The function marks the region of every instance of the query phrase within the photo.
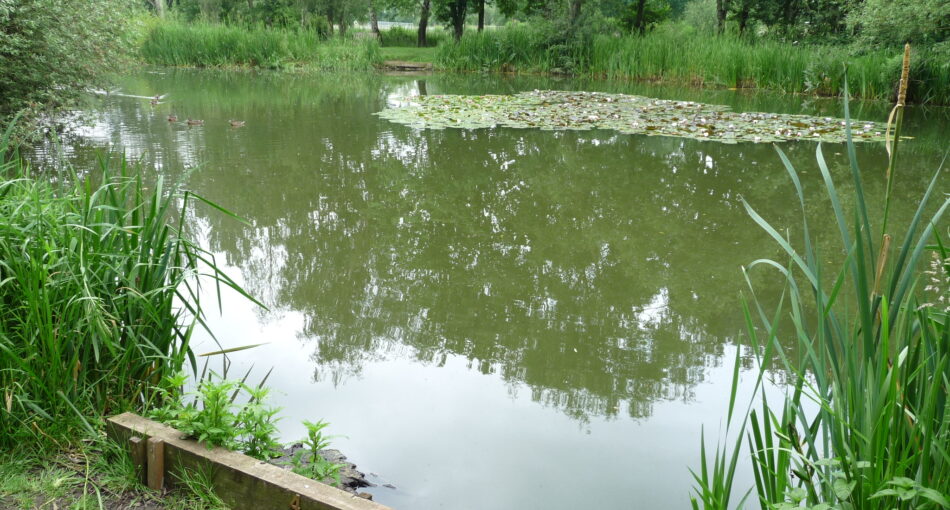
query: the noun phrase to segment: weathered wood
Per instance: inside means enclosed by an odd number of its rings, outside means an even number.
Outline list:
[[[147,480],[147,485],[151,490],[159,491],[163,489],[164,485],[165,464],[164,460],[165,452],[165,444],[163,439],[159,437],[153,436],[148,438],[146,450]]]
[[[140,437],[136,436],[131,436],[128,441],[129,445],[131,459],[136,471],[139,481],[144,484],[147,484],[146,467],[146,445],[144,440]]]
[[[166,470],[166,484],[174,485],[181,470],[197,471],[208,475],[216,494],[234,510],[275,508],[279,509],[320,510],[389,510],[386,506],[310,479],[239,453],[220,448],[210,449],[190,439],[185,439],[183,434],[175,429],[130,413],[125,413],[107,419],[107,430],[110,437],[121,444],[134,435],[164,440],[164,462]]]

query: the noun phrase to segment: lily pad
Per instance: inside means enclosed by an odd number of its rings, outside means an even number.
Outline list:
[[[393,122],[419,128],[440,129],[451,128],[474,129],[497,127],[534,128],[549,130],[573,130],[610,129],[623,133],[682,137],[731,143],[743,142],[766,143],[793,140],[810,140],[826,142],[842,142],[846,141],[845,120],[836,118],[754,112],[733,112],[726,106],[684,101],[664,100],[632,95],[585,92],[536,90],[512,95],[486,95],[482,96],[442,95],[419,96],[397,101],[376,115]],[[883,141],[886,126],[880,122],[852,121],[852,136],[855,141]]]

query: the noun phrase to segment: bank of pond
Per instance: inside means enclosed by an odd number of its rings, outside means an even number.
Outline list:
[[[565,74],[626,80],[638,80],[716,88],[755,88],[822,96],[842,96],[845,78],[852,98],[893,100],[896,94],[903,48],[858,50],[838,45],[793,44],[779,41],[701,34],[672,23],[642,35],[595,35],[581,44],[553,45],[544,33],[526,24],[476,32],[466,32],[457,43],[436,28],[428,38],[439,46],[419,49],[410,53],[393,51],[415,45],[401,28],[382,30],[379,40],[369,31],[351,30],[346,37],[325,37],[312,30],[152,20],[146,30],[138,52],[142,61],[151,65],[193,67],[248,67],[277,69],[369,71],[383,64],[388,49],[402,58],[403,54],[434,62],[436,69],[446,71]],[[950,105],[950,68],[940,54],[916,47],[908,97],[910,102]]]

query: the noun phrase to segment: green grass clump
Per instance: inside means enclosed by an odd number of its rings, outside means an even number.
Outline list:
[[[381,47],[413,47],[417,46],[418,38],[418,34],[417,30],[397,26],[393,26],[387,29],[380,30]],[[449,35],[444,30],[438,29],[429,29],[426,34],[428,47],[435,47],[449,40]]]
[[[892,99],[896,91],[902,48],[895,48],[891,51],[875,50],[853,55],[847,47],[835,46],[795,45],[779,41],[763,40],[750,41],[730,36],[712,37],[671,28],[653,31],[645,36],[598,36],[594,37],[586,73],[613,78],[653,80],[719,87],[744,88],[760,88],[828,96],[840,96],[844,89],[842,70],[848,64],[848,88],[854,96],[866,99]],[[911,83],[909,95],[914,101],[950,104],[950,66],[929,55],[921,55],[913,73],[918,78]]]
[[[894,99],[901,62],[901,48],[877,49],[858,52],[847,46],[800,45],[768,39],[753,39],[703,34],[676,24],[665,25],[644,35],[568,34],[543,24],[517,24],[497,30],[465,33],[458,43],[440,45],[436,62],[439,68],[462,71],[561,72],[617,79],[645,80],[710,87],[757,88],[827,96],[840,96],[844,89],[843,67],[848,66],[848,88],[854,96],[866,99]],[[917,103],[950,104],[950,68],[945,53],[924,49],[915,56],[908,98]]]
[[[52,185],[46,178],[34,178],[28,165],[0,143],[0,212],[0,403],[0,447],[24,441],[68,437],[78,429],[93,434],[96,421],[105,414],[144,407],[154,397],[155,387],[165,375],[179,372],[188,361],[195,365],[189,344],[191,333],[202,313],[197,296],[197,270],[239,290],[184,233],[184,219],[199,196],[164,187],[161,177],[148,187],[123,158],[102,157],[97,178],[63,171],[73,184]]]
[[[828,218],[839,226],[840,238],[831,247],[810,236],[800,175],[783,153],[779,151],[802,208],[801,241],[794,241],[744,203],[749,216],[781,246],[784,260],[754,260],[746,270],[776,270],[786,283],[784,299],[773,309],[753,296],[744,311],[755,359],[759,366],[753,399],[762,406],[744,414],[737,409],[736,395],[741,361],[737,353],[726,432],[735,446],[717,449],[710,464],[704,443],[693,508],[711,510],[737,508],[730,503],[742,443],[747,441],[755,480],[754,493],[764,510],[847,508],[857,510],[934,509],[950,507],[950,399],[950,311],[944,299],[950,294],[950,250],[939,238],[950,200],[938,192],[942,168],[938,168],[908,225],[888,224],[889,195],[895,180],[896,142],[889,148],[888,193],[878,215],[866,201],[853,144],[848,144],[855,196],[842,200],[818,145],[816,160],[831,208]],[[788,375],[790,381],[782,398],[768,398],[762,388],[764,378],[774,370]],[[898,102],[893,140],[899,140],[903,106]],[[853,208],[846,211],[841,202],[853,202]],[[840,266],[825,263],[829,258],[840,261]]]
[[[294,66],[325,70],[368,70],[381,59],[377,41],[368,38],[354,39],[323,39],[316,31],[280,28],[229,26],[223,24],[163,22],[152,25],[146,34],[139,50],[140,57],[147,63],[156,65],[188,67],[230,67],[241,66],[279,69]]]
[[[584,59],[584,48],[580,45],[552,44],[549,27],[526,24],[518,24],[498,30],[488,30],[480,32],[467,31],[457,43],[440,45],[436,61],[440,68],[463,71],[545,72],[568,71],[574,70]]]

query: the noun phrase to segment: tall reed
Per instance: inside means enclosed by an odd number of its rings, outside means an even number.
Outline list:
[[[874,50],[855,55],[850,48],[841,46],[797,45],[768,39],[752,40],[729,36],[711,36],[693,31],[676,24],[669,24],[644,35],[623,35],[569,36],[532,25],[517,25],[498,30],[466,33],[457,44],[447,43],[440,46],[437,63],[442,69],[468,71],[563,72],[616,79],[646,80],[714,87],[770,89],[793,93],[804,93],[825,96],[839,96],[844,92],[845,79],[840,70],[845,63],[849,65],[848,88],[854,96],[866,99],[894,99],[902,59],[900,49]],[[936,53],[923,52],[916,60],[908,94],[909,101],[919,103],[950,104],[950,65]]]
[[[853,143],[847,145],[855,194],[853,210],[845,211],[819,145],[815,155],[831,208],[829,218],[839,226],[840,247],[822,246],[810,234],[799,173],[778,149],[802,208],[801,242],[791,241],[746,203],[747,214],[779,244],[787,260],[756,260],[746,270],[771,269],[787,281],[785,298],[772,313],[754,295],[745,308],[749,335],[761,369],[755,386],[762,406],[745,414],[735,405],[735,389],[728,413],[736,443],[716,450],[711,463],[726,472],[735,472],[742,440],[747,441],[755,478],[755,491],[762,509],[818,508],[880,509],[947,508],[950,483],[950,327],[946,296],[950,295],[950,256],[937,231],[950,205],[950,199],[938,193],[943,170],[938,168],[909,224],[897,226],[890,222],[873,229],[874,205],[866,202]],[[693,508],[729,509],[733,480],[708,475],[705,450]],[[762,379],[770,369],[783,371],[793,378],[783,399],[770,402],[761,389]],[[897,143],[889,148],[888,191],[894,181]],[[891,193],[887,193],[881,216],[886,216]],[[824,262],[833,256],[841,265],[833,268]],[[894,139],[900,138],[900,123],[895,126]],[[901,87],[899,109],[907,88]]]
[[[315,69],[338,70],[367,70],[381,60],[378,41],[370,39],[322,39],[319,33],[313,30],[234,26],[206,23],[185,24],[171,21],[154,24],[145,35],[139,53],[145,63],[168,66],[217,67],[247,66],[252,67],[281,68],[294,65]]]
[[[163,376],[179,371],[186,363],[195,364],[189,343],[193,328],[203,320],[197,278],[199,268],[217,283],[239,288],[216,268],[211,257],[187,237],[184,218],[200,196],[165,187],[161,178],[146,187],[136,167],[117,157],[101,157],[97,178],[73,172],[71,185],[55,186],[43,177],[35,178],[30,168],[3,141],[0,148],[0,290],[0,446],[27,438],[53,437],[82,426],[91,432],[90,419],[121,410],[140,407],[151,400],[154,388]]]

